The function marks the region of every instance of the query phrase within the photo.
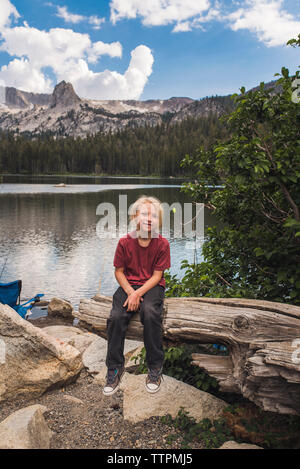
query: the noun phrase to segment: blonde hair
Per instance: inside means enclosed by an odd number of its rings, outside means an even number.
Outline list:
[[[158,198],[151,196],[142,195],[130,206],[129,213],[130,221],[132,221],[136,218],[137,214],[137,213],[140,209],[140,206],[146,203],[152,203],[155,208],[158,212],[159,218],[159,228],[161,228],[162,227],[163,211],[162,205]]]

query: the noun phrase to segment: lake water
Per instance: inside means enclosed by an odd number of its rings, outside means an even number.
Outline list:
[[[81,298],[90,298],[99,291],[99,282],[101,278],[101,294],[112,295],[118,285],[114,277],[113,257],[120,233],[114,238],[102,238],[97,226],[101,217],[95,213],[99,203],[108,202],[114,205],[118,213],[119,195],[126,195],[128,207],[142,194],[152,195],[169,204],[176,202],[183,204],[192,200],[179,189],[183,180],[122,177],[107,177],[9,176],[0,176],[0,252],[0,282],[5,283],[19,279],[23,282],[21,301],[28,299],[39,293],[44,293],[46,301],[55,296],[68,299],[77,310]],[[170,242],[171,254],[171,265],[170,273],[182,277],[183,273],[180,269],[181,261],[186,258],[191,262],[195,259],[201,261],[201,247],[195,248],[194,244],[184,236],[174,239],[173,234],[173,225],[171,220]],[[214,221],[205,210],[205,226],[211,226]],[[66,182],[67,187],[59,188],[53,185]]]

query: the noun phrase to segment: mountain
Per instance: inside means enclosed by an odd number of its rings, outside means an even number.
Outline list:
[[[56,85],[50,100],[50,109],[57,108],[65,109],[68,108],[75,108],[82,100],[77,96],[71,83],[67,83],[63,81],[57,85]]]
[[[37,105],[41,106],[49,104],[51,95],[45,94],[39,94],[24,92],[12,87],[0,87],[0,90],[2,90],[2,94],[4,94],[5,98],[4,104],[6,104],[9,108],[13,108],[22,109],[29,107],[31,105]]]
[[[0,88],[0,118],[0,129],[16,133],[29,133],[34,136],[47,132],[57,136],[85,137],[89,134],[94,134],[100,131],[105,132],[110,131],[114,132],[130,127],[136,127],[148,125],[152,126],[168,122],[175,123],[190,117],[195,118],[213,113],[220,115],[227,111],[230,97],[213,97],[196,100],[186,97],[175,97],[165,100],[149,100],[145,101],[129,100],[89,100],[81,98],[76,94],[71,83],[62,82],[57,84],[52,94],[38,94],[25,92],[12,87]]]

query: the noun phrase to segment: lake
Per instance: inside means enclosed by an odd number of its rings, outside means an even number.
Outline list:
[[[0,266],[1,284],[21,279],[23,283],[21,299],[25,301],[38,293],[44,293],[46,301],[54,297],[68,299],[77,310],[81,298],[88,298],[99,292],[99,283],[101,278],[101,294],[112,295],[118,285],[114,276],[113,257],[120,233],[126,226],[121,226],[117,219],[117,233],[115,238],[103,237],[97,226],[101,217],[95,213],[98,205],[105,202],[115,205],[118,215],[119,195],[127,196],[127,207],[143,194],[157,197],[161,202],[182,204],[191,202],[190,198],[179,189],[183,180],[132,177],[44,176],[27,176],[5,175],[0,177]],[[170,273],[182,277],[183,273],[180,267],[182,259],[201,261],[201,248],[184,236],[174,238],[174,224],[171,216],[170,238],[171,260]],[[205,210],[205,227],[212,225],[215,219]],[[53,185],[64,182],[68,187],[55,187]]]

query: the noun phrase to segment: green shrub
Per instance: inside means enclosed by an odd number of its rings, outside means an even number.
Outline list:
[[[172,426],[182,432],[181,448],[187,449],[190,448],[190,444],[194,442],[201,442],[206,449],[220,447],[225,442],[235,438],[234,437],[224,418],[220,418],[213,421],[207,418],[197,423],[195,419],[189,415],[189,414],[182,406],[174,420],[169,414],[165,416],[161,417],[161,422]],[[168,440],[171,444],[174,439],[175,435],[170,435]]]

